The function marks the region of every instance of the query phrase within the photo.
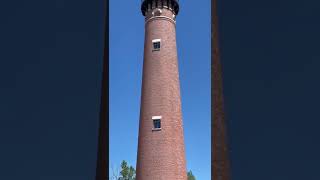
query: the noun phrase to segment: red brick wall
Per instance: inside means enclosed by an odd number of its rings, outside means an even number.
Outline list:
[[[146,13],[145,38],[143,75],[139,133],[137,168],[137,180],[186,180],[187,178],[185,155],[184,145],[183,128],[181,109],[180,91],[176,42],[176,36],[175,23],[169,20],[162,18],[155,18],[151,20],[151,12]],[[153,125],[152,116],[162,116],[161,123],[161,131],[152,131]],[[153,48],[152,39],[161,39],[161,51],[152,51]],[[166,16],[172,18],[172,11],[163,8],[161,16]]]

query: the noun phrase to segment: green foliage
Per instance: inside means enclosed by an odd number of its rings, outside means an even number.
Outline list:
[[[135,169],[131,166],[129,167],[126,161],[123,160],[121,164],[121,169],[120,174],[122,176],[117,179],[119,180],[135,180],[136,173]]]
[[[127,178],[129,174],[129,167],[127,166],[127,162],[123,160],[121,164],[121,169],[120,174],[123,178]]]
[[[132,180],[130,179],[135,180],[136,171],[135,170],[131,165],[129,169],[128,179],[130,180]]]
[[[188,180],[196,180],[195,176],[193,175],[191,169],[187,174]]]

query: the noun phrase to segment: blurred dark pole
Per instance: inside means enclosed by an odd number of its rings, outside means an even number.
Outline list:
[[[218,25],[217,0],[212,0],[212,20],[213,20],[211,29],[212,33],[212,53],[213,57],[212,70],[212,77],[213,81],[212,88],[213,93],[212,100],[213,116],[212,131],[213,129],[212,138],[213,142],[212,143],[212,176],[214,180],[230,180],[231,178],[230,172],[229,157],[228,159],[227,135],[225,117],[223,92],[222,71],[220,57],[219,46]]]
[[[109,134],[107,124],[108,124],[107,120],[108,116],[108,104],[109,100],[108,93],[109,95],[108,82],[108,64],[109,50],[108,45],[109,39],[109,35],[108,31],[109,27],[108,14],[109,6],[109,2],[108,0],[104,0],[104,21],[105,25],[104,34],[104,49],[103,62],[102,85],[101,87],[100,114],[99,132],[98,139],[98,150],[97,157],[96,172],[96,176],[95,180],[107,180],[107,157],[108,153],[107,146],[107,140],[108,142],[107,135]]]

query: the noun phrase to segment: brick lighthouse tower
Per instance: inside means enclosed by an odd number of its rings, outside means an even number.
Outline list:
[[[136,176],[137,180],[186,180],[187,178],[183,131],[180,94],[177,52],[176,45],[176,16],[179,11],[179,5],[178,0],[142,0],[141,10],[145,20],[145,31],[144,54],[143,73],[141,103],[137,159]]]

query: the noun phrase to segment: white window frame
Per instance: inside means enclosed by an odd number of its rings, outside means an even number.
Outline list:
[[[155,51],[160,51],[161,47],[161,39],[153,39],[152,42],[152,50]],[[156,43],[159,42],[160,44],[160,48],[158,49],[154,49],[154,43]]]
[[[152,116],[152,128],[153,126],[152,131],[160,131],[161,129],[161,122],[162,116]],[[154,128],[154,120],[160,120],[160,128]]]

